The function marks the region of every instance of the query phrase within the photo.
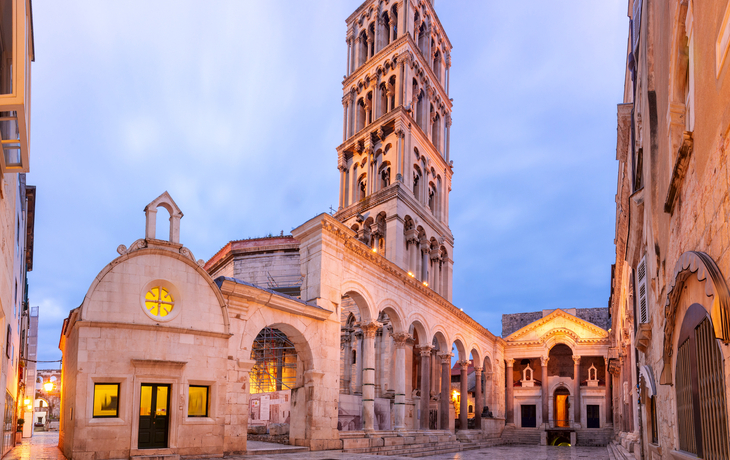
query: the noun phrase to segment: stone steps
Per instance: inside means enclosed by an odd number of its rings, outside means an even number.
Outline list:
[[[611,441],[614,434],[612,428],[604,428],[600,429],[592,429],[578,430],[576,433],[576,444],[580,446],[607,446]]]
[[[506,445],[540,445],[541,436],[540,432],[537,428],[533,429],[525,429],[523,428],[519,429],[512,427],[508,427],[503,430],[501,437],[499,439],[501,444]]]
[[[437,454],[458,452],[462,450],[462,443],[455,441],[442,443],[428,443],[384,446],[380,447],[372,447],[349,449],[344,450],[344,452],[365,454],[394,456],[419,457],[428,456]]]
[[[635,460],[634,455],[626,450],[623,446],[614,442],[610,442],[607,446],[608,451],[610,460]]]

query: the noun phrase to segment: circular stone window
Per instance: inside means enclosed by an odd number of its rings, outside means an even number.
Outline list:
[[[147,283],[142,292],[142,305],[145,312],[152,320],[165,322],[174,319],[179,313],[181,309],[181,305],[179,292],[172,284],[165,280],[156,280]]]

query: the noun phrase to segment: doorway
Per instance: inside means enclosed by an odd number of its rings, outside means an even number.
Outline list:
[[[554,411],[553,418],[555,427],[559,427],[570,428],[570,415],[569,417],[570,405],[569,396],[570,394],[568,390],[564,388],[555,389],[554,396]]]
[[[169,411],[170,385],[156,384],[141,384],[138,442],[138,448],[143,449],[164,448],[168,448]]]
[[[521,427],[525,428],[530,427],[534,428],[537,426],[536,419],[536,405],[521,405]]]
[[[599,405],[586,405],[587,421],[587,428],[600,428],[600,414]]]

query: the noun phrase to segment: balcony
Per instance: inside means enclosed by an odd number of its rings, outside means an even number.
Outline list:
[[[31,62],[34,59],[32,20],[30,0],[0,0],[0,79],[0,143],[3,153],[0,157],[0,173],[29,171]]]

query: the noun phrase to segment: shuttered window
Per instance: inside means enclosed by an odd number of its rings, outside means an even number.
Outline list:
[[[648,310],[647,281],[646,270],[646,259],[643,257],[637,268],[636,275],[636,284],[638,288],[639,314],[639,323],[649,323]]]

